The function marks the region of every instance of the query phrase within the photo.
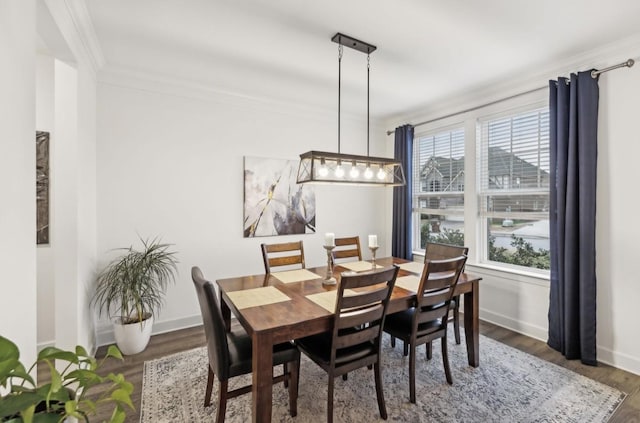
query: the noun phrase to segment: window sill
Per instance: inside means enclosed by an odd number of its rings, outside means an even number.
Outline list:
[[[512,280],[525,283],[547,287],[549,286],[550,279],[550,275],[536,272],[500,266],[487,263],[476,263],[466,262],[466,269],[472,273]],[[424,259],[424,251],[418,251],[413,251],[414,261],[422,262]]]

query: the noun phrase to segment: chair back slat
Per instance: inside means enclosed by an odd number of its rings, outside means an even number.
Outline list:
[[[297,241],[295,242],[272,244],[261,244],[265,273],[271,273],[273,267],[300,265],[299,268],[305,269],[304,249],[302,241]]]
[[[390,268],[360,273],[354,275],[343,273],[338,288],[332,338],[331,362],[335,362],[336,350],[369,342],[379,351],[382,330],[389,300],[399,269],[398,265]],[[352,290],[357,288],[363,288],[354,294],[350,292],[346,297],[343,291],[347,289]]]
[[[427,309],[417,314],[419,315],[416,317],[418,324],[424,323],[442,318],[446,316],[448,312],[448,308],[445,304],[431,309]]]
[[[386,285],[382,285],[381,287],[364,292],[359,292],[357,296],[345,295],[342,300],[342,310],[357,307],[362,304],[370,304],[380,302],[385,298],[387,293],[387,289]]]
[[[426,260],[419,286],[416,301],[416,311],[413,317],[413,331],[417,331],[417,326],[421,323],[438,319],[441,319],[440,325],[440,329],[446,329],[448,319],[444,318],[448,315],[450,305],[458,280],[466,261],[466,256],[463,255],[458,257],[439,260]]]
[[[378,336],[380,329],[378,325],[369,326],[361,330],[354,332],[348,332],[338,337],[335,345],[336,349],[340,349],[355,345],[361,344],[365,342],[375,340]]]
[[[425,294],[423,299],[420,303],[422,307],[429,306],[434,306],[445,302],[450,299],[451,291],[450,287],[445,289],[440,289],[436,291],[431,291]]]
[[[229,352],[225,326],[222,315],[213,284],[205,279],[200,269],[194,266],[191,271],[193,281],[197,294],[203,321],[210,364],[213,368],[214,373],[218,376],[219,380],[223,381],[229,379]]]
[[[469,247],[438,243],[432,243],[428,242],[425,247],[425,260],[440,260],[453,258],[458,257],[463,255],[468,256]]]
[[[360,244],[360,240],[358,236],[349,237],[335,238],[335,248],[332,252],[334,261],[336,260],[352,258],[361,261],[362,257]]]
[[[353,327],[372,322],[381,318],[384,311],[384,309],[380,303],[364,308],[360,308],[356,310],[351,309],[352,311],[343,312],[338,323],[338,329],[341,329]]]

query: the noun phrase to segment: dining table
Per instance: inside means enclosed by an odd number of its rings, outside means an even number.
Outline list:
[[[252,339],[252,422],[270,422],[272,411],[272,381],[273,375],[272,354],[274,345],[331,330],[334,314],[331,308],[331,291],[334,298],[337,284],[331,285],[322,282],[327,278],[327,266],[257,275],[232,277],[217,280],[221,299],[220,306],[225,323],[230,330],[232,313]],[[416,297],[415,289],[399,284],[400,280],[419,279],[420,264],[399,258],[389,257],[375,259],[375,263],[362,261],[354,263],[336,263],[333,267],[333,276],[339,285],[341,273],[393,266],[395,264],[400,266],[396,284],[386,313],[391,314],[413,307]],[[465,272],[461,274],[455,290],[455,295],[462,295],[464,299],[464,329],[469,366],[479,367],[479,282],[481,278]]]

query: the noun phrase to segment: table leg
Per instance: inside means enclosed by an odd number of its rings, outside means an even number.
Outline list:
[[[225,301],[221,301],[220,303],[220,307],[223,320],[223,321],[228,332],[232,331],[231,330],[231,312],[229,307],[228,306]]]
[[[254,333],[252,337],[253,344],[252,353],[252,366],[253,371],[252,376],[253,380],[252,387],[252,419],[254,423],[271,422],[272,404],[273,353],[273,339],[269,333],[264,334]]]
[[[473,281],[471,291],[464,294],[464,324],[465,334],[469,365],[475,367],[479,366],[479,281]]]

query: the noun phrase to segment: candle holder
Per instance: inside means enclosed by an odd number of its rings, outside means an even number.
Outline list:
[[[323,281],[323,285],[337,285],[337,280],[333,276],[333,261],[332,252],[335,246],[331,246],[325,245],[324,247],[327,252],[327,272],[324,280]]]
[[[372,247],[370,245],[369,249],[371,250],[372,256],[372,269],[376,270],[376,262],[375,264],[376,256],[376,252],[379,247],[378,246]]]

